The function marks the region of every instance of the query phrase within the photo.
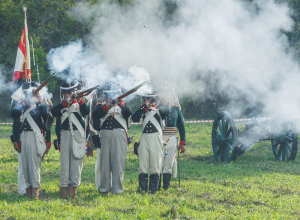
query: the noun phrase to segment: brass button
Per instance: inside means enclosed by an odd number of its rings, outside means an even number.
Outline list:
[[[148,126],[147,127],[148,129]]]
[[[111,122],[110,122],[111,124],[113,123]]]
[[[152,130],[149,131],[152,132]]]
[[[108,128],[107,126],[106,128]]]
[[[111,125],[110,128],[112,128]]]
[[[151,125],[150,126],[151,128]]]

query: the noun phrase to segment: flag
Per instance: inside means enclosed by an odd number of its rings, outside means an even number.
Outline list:
[[[23,29],[22,33],[17,52],[17,54],[14,71],[13,77],[12,81],[14,82],[18,81],[19,83],[17,84],[20,84],[29,80],[27,79],[31,79],[30,57],[30,52],[28,36],[28,32],[26,15],[26,11],[24,9],[25,13],[25,19],[24,21],[25,25]]]

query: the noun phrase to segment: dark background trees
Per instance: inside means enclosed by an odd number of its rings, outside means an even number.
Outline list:
[[[38,62],[41,81],[45,80],[49,74],[46,58],[50,49],[65,45],[72,41],[80,39],[85,43],[85,37],[89,34],[90,28],[88,24],[78,22],[68,16],[67,11],[75,6],[80,2],[85,2],[89,4],[95,4],[100,1],[104,1],[113,4],[118,4],[122,7],[129,7],[135,0],[38,0],[0,0],[0,67],[3,76],[7,82],[11,82],[15,62],[17,49],[20,38],[21,32],[24,26],[24,13],[22,9],[24,3],[30,9],[27,13],[29,35],[33,38],[35,60],[37,64]],[[182,104],[182,108],[186,118],[213,118],[217,111],[228,104],[233,103],[237,104],[241,100],[229,100],[224,95],[216,93],[212,91],[207,91],[208,94],[198,98],[188,96],[181,100]],[[300,58],[300,0],[280,0],[287,2],[293,10],[291,16],[295,23],[293,31],[285,33],[288,37],[290,45],[296,52],[296,60]],[[164,7],[164,15],[166,25],[172,23],[172,17],[176,12],[177,8],[176,1],[170,0],[160,0]],[[10,100],[9,90],[0,95],[0,103],[7,103],[0,106],[0,121],[9,118]],[[49,83],[48,87],[50,92],[56,94],[59,90],[60,81],[56,78]],[[32,79],[36,79],[36,69],[33,65],[33,59],[31,58]]]

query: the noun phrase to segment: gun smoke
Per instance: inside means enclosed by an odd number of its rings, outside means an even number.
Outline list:
[[[179,96],[209,97],[209,92],[215,90],[233,100],[242,98],[254,103],[264,103],[264,115],[280,118],[284,118],[300,115],[299,99],[300,89],[298,85],[300,81],[299,66],[295,60],[293,50],[289,47],[287,37],[283,32],[291,31],[293,22],[289,15],[291,11],[285,3],[277,3],[273,0],[265,1],[256,0],[251,2],[231,0],[188,0],[184,1],[174,0],[178,7],[171,18],[163,13],[165,9],[161,1],[138,1],[132,6],[125,9],[115,5],[103,3],[91,6],[80,2],[77,7],[69,12],[70,16],[93,27],[87,37],[89,45],[83,49],[81,41],[71,43],[67,46],[51,50],[48,56],[49,69],[63,73],[66,69],[77,77],[81,70],[87,73],[96,84],[103,83],[112,78],[123,82],[126,78],[131,82],[146,77],[150,74],[151,81],[156,87],[166,78],[178,79],[185,74],[185,78],[176,83],[176,91]],[[114,69],[121,70],[118,74],[112,73]],[[133,71],[128,79],[129,70]],[[152,28],[145,28],[145,23]],[[235,108],[235,112],[241,111]]]

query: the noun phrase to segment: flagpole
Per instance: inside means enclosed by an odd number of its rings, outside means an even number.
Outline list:
[[[25,57],[25,68],[24,72],[25,76],[25,81],[26,83],[28,79],[27,74],[27,53],[28,47],[27,49],[26,39],[28,35],[26,34],[28,34],[27,31],[27,22],[26,13],[27,9],[26,5],[23,5],[24,17],[25,33],[25,46],[26,50]]]

